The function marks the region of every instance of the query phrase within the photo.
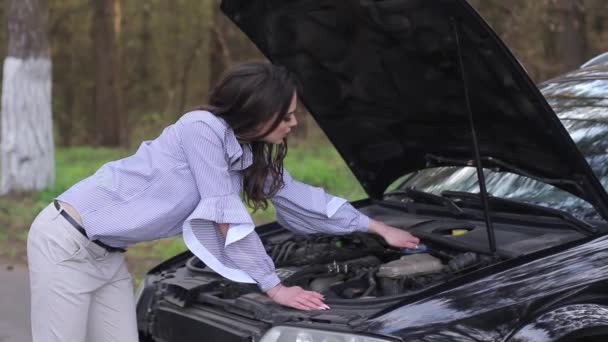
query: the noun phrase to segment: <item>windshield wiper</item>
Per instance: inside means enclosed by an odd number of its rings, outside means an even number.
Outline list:
[[[415,202],[424,202],[438,205],[442,206],[446,208],[453,214],[457,216],[465,215],[465,212],[454,201],[449,198],[425,192],[411,188],[407,188],[403,190],[395,190],[384,193],[385,196],[403,195]]]
[[[597,229],[593,226],[586,222],[577,218],[569,213],[561,210],[523,202],[491,196],[487,197],[492,205],[493,210],[500,211],[509,208],[515,210],[531,211],[546,215],[550,217],[557,217],[573,225],[578,232],[588,235],[597,233]],[[449,199],[458,198],[469,200],[474,200],[476,204],[481,204],[479,194],[459,191],[444,191],[440,194],[444,197]]]

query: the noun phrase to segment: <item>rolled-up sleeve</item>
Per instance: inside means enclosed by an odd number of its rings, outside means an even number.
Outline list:
[[[223,132],[217,127],[212,127],[204,121],[185,122],[180,130],[182,147],[200,194],[200,201],[184,223],[183,236],[186,246],[209,267],[226,278],[239,282],[256,283],[265,291],[279,283],[272,260],[266,253],[258,235],[254,230],[255,226],[239,195],[239,188],[233,184],[226,156]],[[218,223],[227,224],[229,228],[225,238],[220,231]]]
[[[271,200],[276,208],[276,214],[278,222],[285,227],[297,233],[304,234],[324,233],[329,234],[345,234],[355,232],[368,232],[369,218],[357,210],[345,199],[328,194],[321,188],[308,185],[293,179],[285,169],[282,176],[285,184]]]

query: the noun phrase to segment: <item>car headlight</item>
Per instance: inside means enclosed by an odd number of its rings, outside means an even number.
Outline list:
[[[353,334],[351,333],[346,333],[294,327],[277,326],[272,328],[265,333],[260,341],[261,342],[387,342],[392,340]]]

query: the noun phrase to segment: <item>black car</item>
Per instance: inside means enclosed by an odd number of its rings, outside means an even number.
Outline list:
[[[164,262],[148,272],[137,294],[138,327],[143,340],[164,341],[578,341],[608,341],[608,196],[598,177],[607,184],[606,170],[608,122],[608,65],[599,62],[542,84],[543,96],[495,33],[465,0],[318,0],[223,0],[222,10],[273,63],[284,65],[298,77],[302,101],[341,154],[370,197],[352,204],[371,217],[406,230],[421,238],[427,249],[404,251],[388,247],[382,240],[370,234],[298,236],[273,222],[256,228],[284,284],[297,285],[323,293],[331,311],[300,311],[276,305],[254,285],[237,283],[222,278],[187,251]]]

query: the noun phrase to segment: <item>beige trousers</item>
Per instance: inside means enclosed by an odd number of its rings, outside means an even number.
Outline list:
[[[51,204],[44,209],[35,219],[28,234],[27,250],[31,291],[31,317],[33,342],[57,342],[109,341],[132,342],[138,341],[135,313],[135,307],[132,282],[122,253],[109,253],[104,249],[90,241],[69,224]]]

